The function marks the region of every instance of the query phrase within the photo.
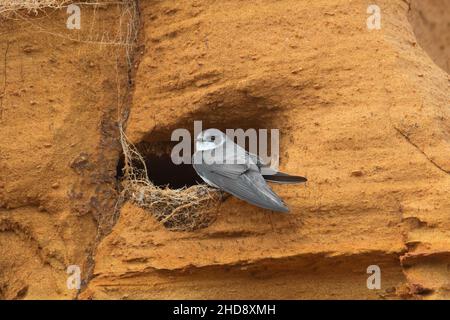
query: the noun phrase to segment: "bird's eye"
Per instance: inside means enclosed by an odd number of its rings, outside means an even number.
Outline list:
[[[215,136],[212,136],[210,137],[211,141],[215,141],[216,136],[215,138]]]

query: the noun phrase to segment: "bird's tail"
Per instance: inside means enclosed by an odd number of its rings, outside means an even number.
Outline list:
[[[266,181],[283,184],[293,184],[302,183],[307,181],[307,178],[299,176],[295,176],[287,174],[281,172],[277,172],[277,173],[270,175],[263,175],[263,176]]]

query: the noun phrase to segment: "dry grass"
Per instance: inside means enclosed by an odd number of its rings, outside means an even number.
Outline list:
[[[53,9],[61,9],[66,7],[72,3],[78,5],[92,5],[115,4],[113,3],[120,4],[124,2],[124,1],[119,0],[115,2],[113,1],[106,1],[86,0],[82,1],[70,0],[0,0],[0,15],[4,15],[15,11],[24,10],[30,13],[36,14],[40,11],[48,8]]]
[[[147,169],[144,159],[139,153],[134,145],[129,142],[121,126],[120,129],[120,139],[122,146],[124,157],[124,177],[122,183],[123,189],[121,199],[129,199],[138,206],[147,210],[168,229],[176,231],[190,231],[208,226],[215,220],[217,213],[217,205],[222,197],[220,192],[205,185],[197,185],[186,188],[177,189],[163,188],[156,186],[148,180]]]
[[[133,0],[106,0],[102,1],[90,0],[79,1],[69,0],[0,0],[0,18],[10,18],[12,17],[26,21],[33,26],[33,29],[39,32],[50,34],[60,38],[76,42],[119,47],[125,47],[127,52],[128,63],[131,63],[129,58],[134,47],[137,35],[139,21],[137,3]],[[70,4],[75,4],[79,6],[85,6],[93,8],[95,18],[95,11],[99,8],[105,8],[108,6],[120,6],[121,10],[121,14],[118,20],[116,33],[112,35],[110,34],[112,30],[95,31],[95,21],[92,21],[89,27],[91,31],[89,35],[82,38],[75,38],[71,37],[65,33],[57,33],[46,30],[38,24],[34,24],[30,18],[30,14],[37,14],[42,11],[43,13],[46,9],[59,10],[63,10]]]
[[[45,8],[50,8],[59,9],[68,4],[68,3],[74,1],[66,0],[0,0],[0,15],[4,15],[16,11],[21,10],[25,10],[30,13],[34,13],[36,14],[41,10]]]

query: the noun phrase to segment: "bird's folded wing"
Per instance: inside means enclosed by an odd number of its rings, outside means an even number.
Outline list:
[[[241,175],[250,169],[248,164],[213,164],[206,167],[208,171],[227,178],[234,179],[238,179],[240,175]]]
[[[278,211],[286,212],[289,210],[284,203],[270,188],[266,183],[260,172],[245,167],[245,165],[219,165],[215,166],[208,166],[207,178],[216,185],[225,191],[230,193],[239,198],[255,205],[268,209]]]

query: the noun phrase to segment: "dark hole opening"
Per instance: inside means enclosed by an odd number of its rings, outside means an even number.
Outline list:
[[[183,164],[177,165],[173,163],[169,153],[158,156],[154,155],[145,157],[145,160],[148,172],[148,179],[158,186],[168,186],[173,189],[192,186],[203,182],[204,181],[200,178],[191,164]]]
[[[169,188],[176,189],[204,183],[202,179],[200,178],[191,164],[182,164],[178,165],[173,163],[170,152],[169,143],[165,146],[153,146],[146,143],[136,146],[143,157],[147,168],[148,178],[154,185],[161,187],[169,186]],[[124,157],[122,156],[118,163],[116,177],[118,180],[122,179],[124,174],[123,170],[124,166]],[[137,169],[143,169],[141,163],[134,163],[133,165],[137,167]],[[154,150],[158,150],[157,154]],[[160,151],[164,149],[164,153]]]

